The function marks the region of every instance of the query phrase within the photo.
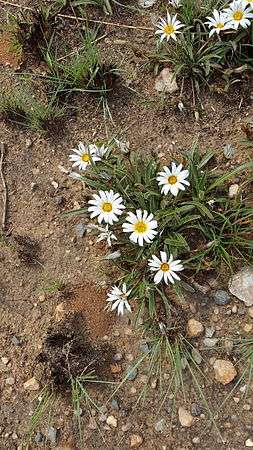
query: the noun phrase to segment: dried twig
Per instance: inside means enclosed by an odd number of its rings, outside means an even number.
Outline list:
[[[3,165],[5,149],[5,145],[2,141],[0,144],[0,175],[3,187],[3,204],[2,223],[2,229],[5,230],[6,226],[6,221],[7,207],[8,193],[7,186],[3,173]]]
[[[153,28],[149,27],[137,26],[123,24],[111,22],[97,20],[71,15],[60,14],[56,14],[56,16],[67,19],[72,20],[84,22],[88,22],[106,25],[110,26],[123,28],[140,30],[149,31],[153,31]],[[34,9],[30,7],[26,7],[21,5],[4,0],[0,0],[0,3],[6,5],[22,9],[33,11]]]

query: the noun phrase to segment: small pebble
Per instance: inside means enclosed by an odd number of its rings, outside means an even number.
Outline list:
[[[37,432],[34,439],[36,444],[38,444],[42,442],[43,442],[44,438],[44,436],[41,432]]]
[[[191,427],[193,423],[194,417],[184,408],[183,407],[179,407],[178,411],[178,415],[180,424],[184,427]]]
[[[129,431],[131,429],[132,425],[129,421],[128,423],[127,423],[124,425],[122,425],[121,429],[124,433]]]
[[[50,426],[48,429],[47,434],[47,436],[51,443],[54,444],[56,443],[58,431],[56,428]]]
[[[1,360],[4,365],[7,365],[9,361],[9,358],[5,357],[2,357]]]
[[[14,345],[19,346],[21,345],[21,343],[19,339],[15,336],[12,336],[11,341]]]
[[[149,345],[146,343],[141,343],[139,347],[140,351],[140,352],[148,354],[150,350]]]
[[[204,338],[203,341],[203,343],[206,347],[211,348],[215,346],[218,342],[218,338]]]
[[[238,310],[237,305],[234,305],[232,308],[232,313],[235,314],[236,314]]]
[[[208,338],[212,338],[215,332],[215,328],[213,327],[207,327],[205,330],[205,337]]]
[[[253,328],[253,324],[245,324],[245,327],[244,325],[243,329],[246,333],[250,333],[251,332]]]
[[[196,348],[192,348],[191,354],[194,360],[198,365],[201,364],[201,363],[203,359],[200,353]]]
[[[130,437],[130,448],[138,448],[142,445],[143,441],[143,439],[141,435],[137,434],[132,434]]]
[[[113,360],[117,362],[122,360],[123,356],[122,353],[115,353],[115,355],[113,355]]]
[[[229,295],[226,291],[222,290],[217,290],[213,295],[215,303],[220,306],[223,306],[228,304],[230,300],[230,296]]]
[[[191,406],[191,414],[195,417],[196,417],[200,416],[203,410],[203,409],[199,404],[195,403],[194,402]]]
[[[111,402],[111,406],[113,410],[118,411],[120,409],[119,406],[118,401],[115,399],[114,398]]]
[[[85,234],[87,230],[86,226],[82,223],[77,223],[79,224],[76,224],[74,228],[75,228],[75,230],[76,236],[82,238]]]
[[[127,368],[127,380],[130,381],[134,381],[138,374],[138,369],[136,367],[129,365]]]
[[[162,433],[164,430],[166,424],[165,419],[160,419],[157,423],[156,421],[155,427],[154,427],[156,432]]]
[[[253,440],[251,439],[247,439],[245,442],[245,446],[248,447],[253,447]]]
[[[106,421],[107,425],[111,426],[115,428],[116,428],[118,424],[117,420],[114,416],[110,415],[111,416],[108,416]]]
[[[12,377],[8,377],[5,381],[6,384],[9,385],[14,385],[15,383],[15,379]]]
[[[200,438],[198,437],[194,437],[192,440],[193,444],[196,444],[200,443]]]
[[[243,316],[245,315],[245,311],[246,311],[244,306],[239,306],[238,311],[238,315]]]

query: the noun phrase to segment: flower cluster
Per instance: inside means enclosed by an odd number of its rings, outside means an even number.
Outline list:
[[[97,218],[98,224],[93,226],[100,231],[97,242],[105,240],[110,247],[113,240],[117,240],[117,236],[108,228],[118,222],[126,208],[122,196],[118,193],[112,190],[104,191],[99,189],[98,193],[93,194],[92,199],[88,201],[89,206],[88,210],[91,219]],[[129,238],[131,242],[142,247],[146,244],[151,244],[154,239],[158,234],[158,223],[153,214],[145,210],[138,209],[134,212],[128,211],[121,227],[123,233],[129,234]],[[182,164],[176,165],[173,161],[170,168],[164,165],[163,171],[158,172],[156,179],[161,190],[161,194],[166,195],[171,194],[174,198],[190,184],[187,179],[189,176],[189,171],[184,169]],[[165,251],[160,251],[160,260],[156,255],[152,255],[148,262],[150,272],[154,273],[154,283],[157,284],[163,281],[167,284],[169,282],[174,284],[175,280],[181,280],[176,272],[183,271],[183,266],[180,260],[174,260],[173,255],[168,255]],[[69,157],[75,168],[77,165],[80,170],[86,170],[88,166],[100,161],[109,149],[103,146],[99,147],[93,144],[87,146],[80,142],[77,149]],[[118,314],[121,316],[126,308],[130,312],[132,311],[127,299],[131,291],[127,289],[125,282],[121,288],[114,286],[108,295],[107,301],[111,303],[111,310],[117,309]],[[105,224],[105,229],[100,225]]]
[[[250,26],[253,15],[253,0],[233,0],[228,7],[220,11],[215,9],[213,12],[213,16],[208,16],[205,23],[210,29],[209,35],[210,37],[214,34],[220,34],[221,31],[228,30],[236,30],[240,27],[246,28]],[[168,42],[170,38],[177,40],[176,35],[182,31],[178,31],[185,26],[177,19],[177,15],[171,16],[168,11],[165,19],[160,18],[160,22],[157,25],[158,30],[154,33],[159,35],[162,42],[165,38]],[[178,8],[180,3],[175,6]]]

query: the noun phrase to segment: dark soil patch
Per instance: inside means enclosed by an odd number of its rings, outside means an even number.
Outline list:
[[[62,322],[56,326],[51,327],[45,339],[42,353],[39,356],[38,361],[46,365],[46,377],[54,382],[55,386],[68,386],[71,378],[75,378],[89,372],[93,371],[96,376],[104,378],[108,376],[111,360],[112,351],[111,347],[105,344],[99,345],[90,341],[83,326],[83,322],[78,313],[69,313],[68,317]]]

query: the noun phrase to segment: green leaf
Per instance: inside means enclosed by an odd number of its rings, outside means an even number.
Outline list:
[[[217,179],[216,180],[215,182],[211,184],[207,190],[207,192],[209,192],[215,188],[222,185],[229,179],[235,175],[239,173],[244,170],[251,169],[253,169],[253,161],[250,162],[246,163],[245,163],[236,168],[230,172],[223,175]]]

